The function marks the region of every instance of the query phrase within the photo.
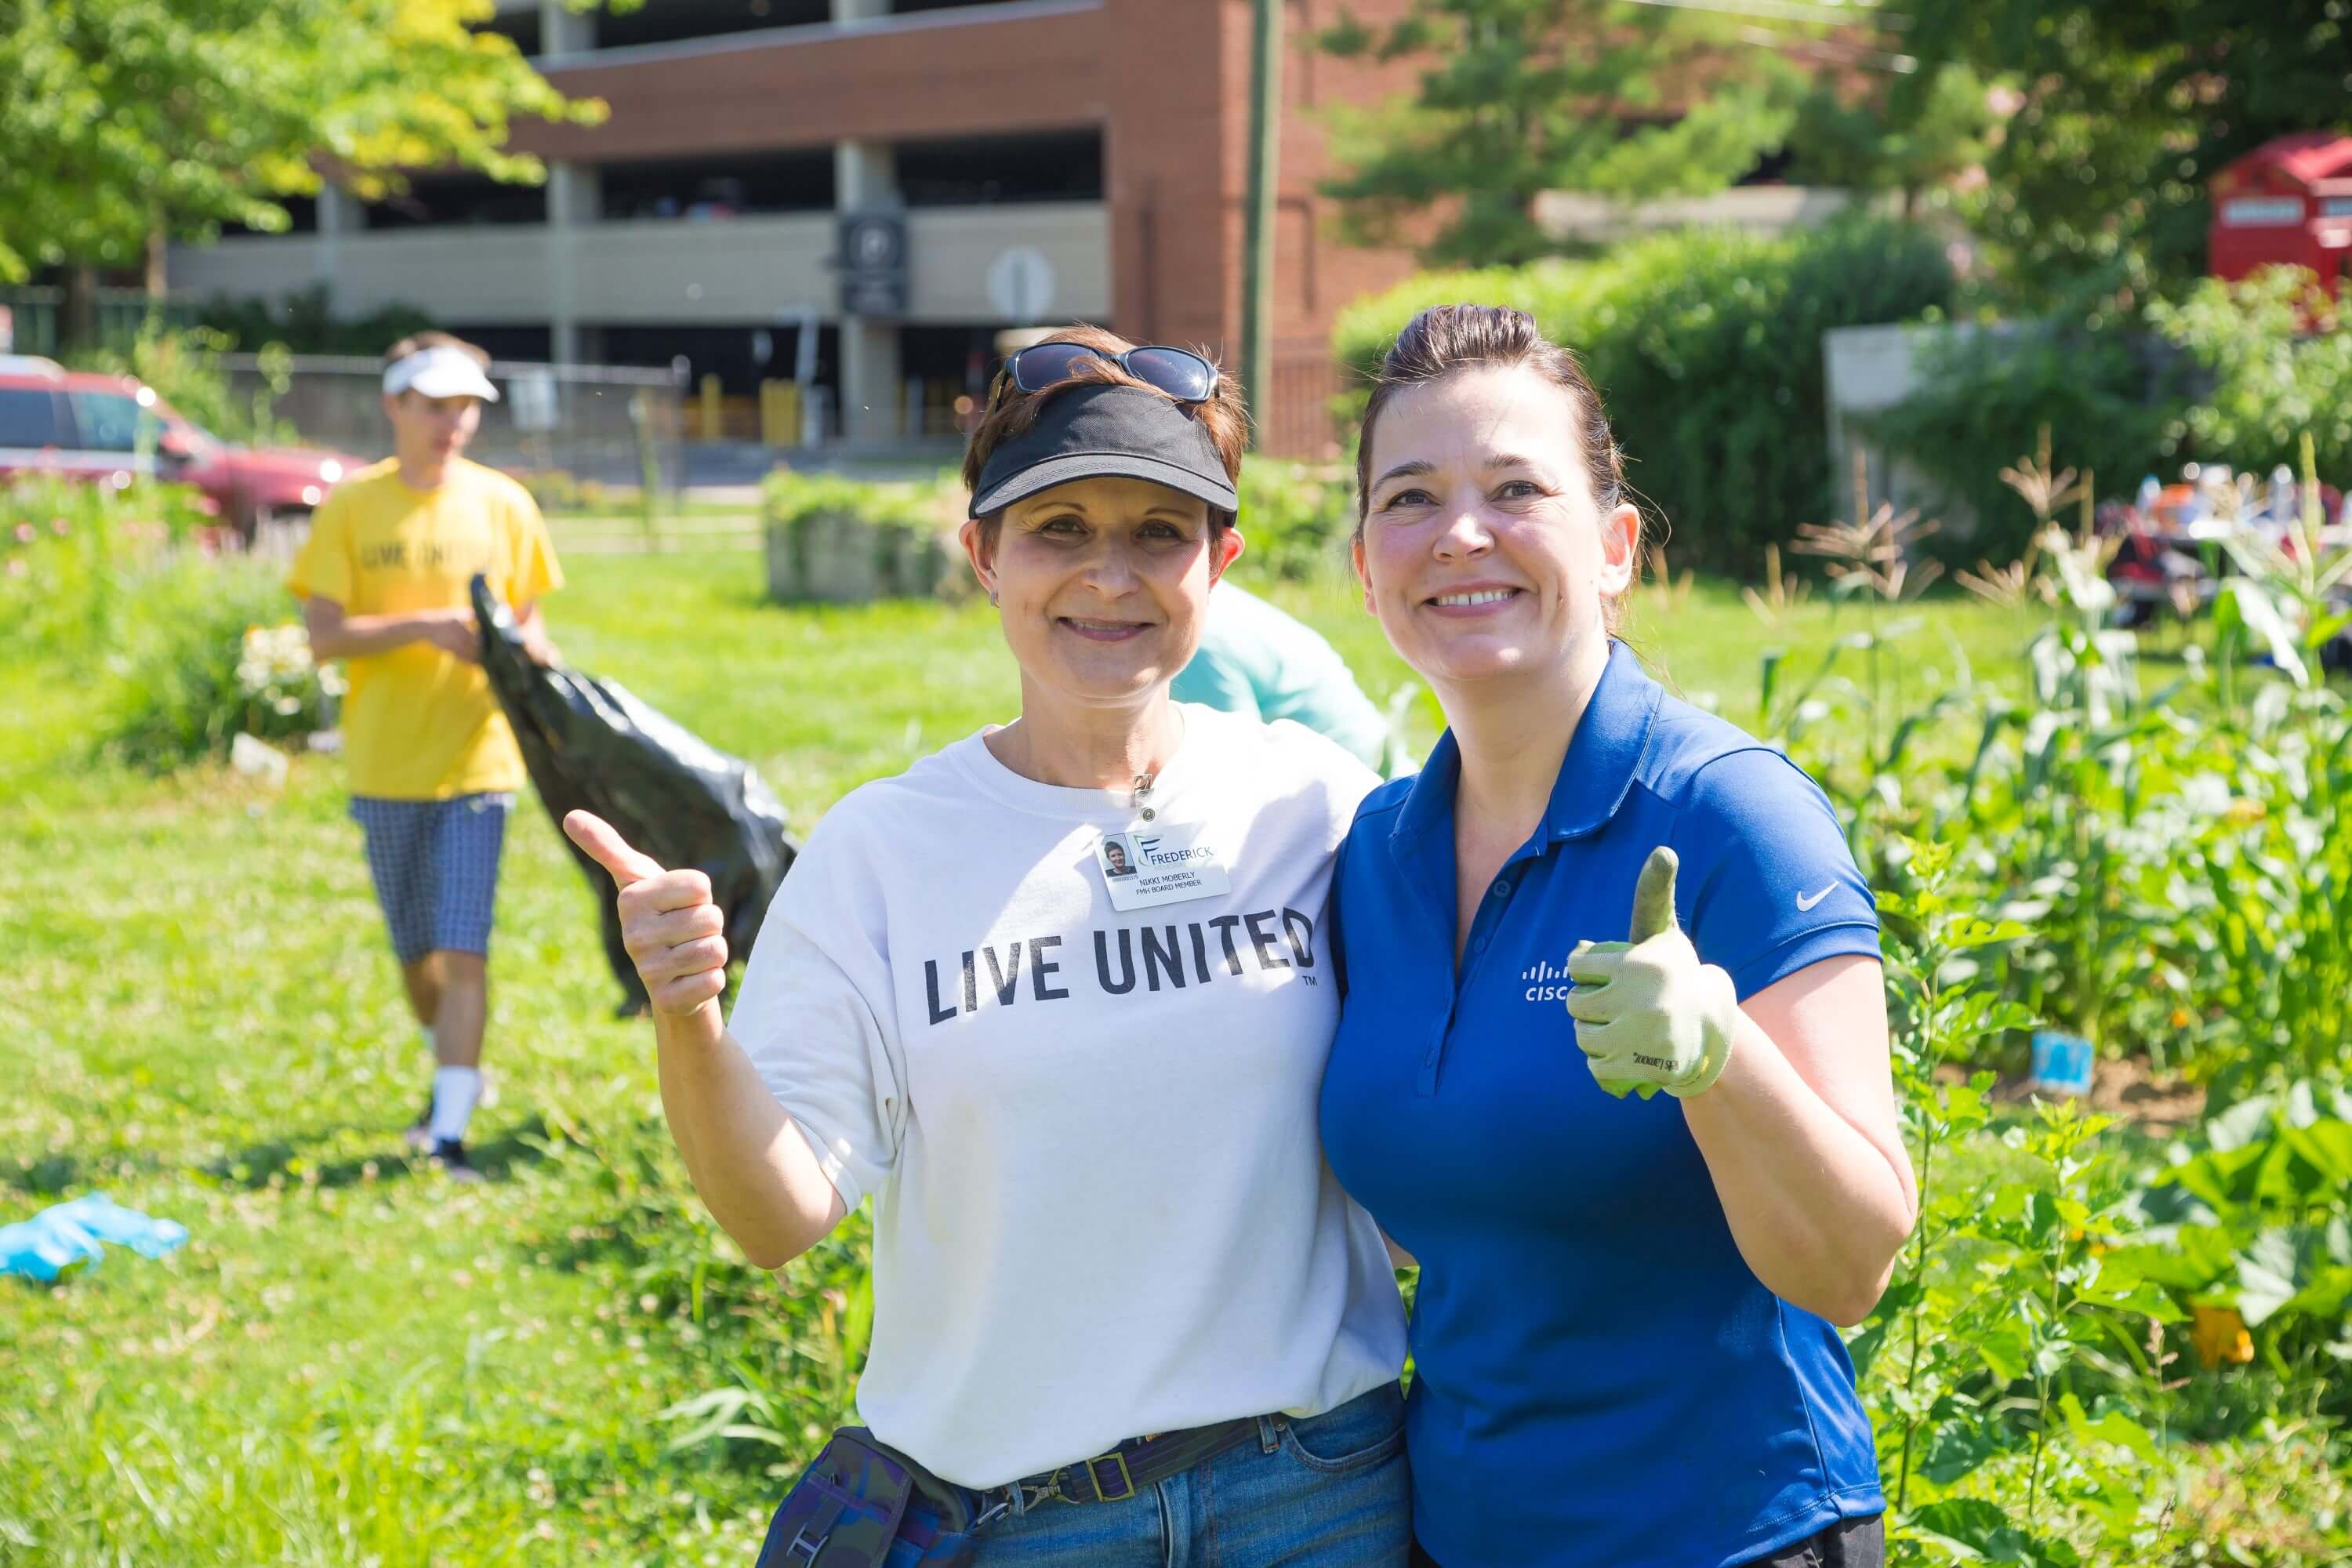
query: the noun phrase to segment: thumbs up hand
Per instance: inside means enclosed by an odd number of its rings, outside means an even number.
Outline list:
[[[716,1000],[724,991],[729,951],[723,913],[713,901],[709,879],[701,870],[668,870],[625,843],[612,826],[592,813],[575,810],[564,816],[563,828],[568,837],[612,876],[619,888],[618,905],[625,946],[636,966],[656,1014],[680,1019],[708,1014],[704,1020],[715,1035],[719,1026]]]
[[[1674,889],[1679,862],[1674,851],[1661,845],[1653,851],[1637,881],[1627,942],[1580,942],[1565,967],[1577,984],[1565,1002],[1589,1067],[1601,1088],[1618,1099],[1637,1089],[1645,1100],[1661,1089],[1679,1099],[1701,1093],[1716,1081],[1727,1060],[1738,1016],[1737,994],[1726,971],[1703,963],[1675,919]]]

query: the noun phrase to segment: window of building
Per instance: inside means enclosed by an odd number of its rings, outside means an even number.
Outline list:
[[[545,325],[513,325],[476,323],[454,325],[446,330],[488,353],[494,361],[543,363],[552,361],[552,329]]]
[[[707,156],[685,160],[634,161],[602,164],[597,171],[602,216],[610,221],[687,218],[721,218],[736,215],[831,211],[835,202],[835,166],[832,148],[824,147],[743,155]]]
[[[642,5],[625,12],[608,10],[594,14],[595,42],[598,48],[621,48],[762,30],[774,27],[825,24],[832,20],[831,0],[646,0]]]
[[[899,329],[900,366],[904,390],[906,431],[912,436],[940,437],[969,433],[985,403],[989,384],[999,363],[994,343],[999,329],[992,325],[908,324]]]
[[[1102,137],[1099,128],[1081,131],[901,142],[895,149],[896,180],[908,206],[928,206],[1100,200],[1104,194]]]
[[[545,185],[508,184],[478,175],[415,177],[407,193],[369,205],[364,209],[365,226],[372,230],[429,226],[497,225],[545,223],[548,215]]]
[[[607,324],[594,329],[600,363],[668,368],[678,357],[687,360],[689,394],[706,374],[717,374],[727,396],[756,396],[761,380],[791,380],[797,362],[797,325],[753,322],[738,325],[687,324]],[[814,378],[819,385],[835,385],[838,371],[838,330],[833,325],[819,326]]]

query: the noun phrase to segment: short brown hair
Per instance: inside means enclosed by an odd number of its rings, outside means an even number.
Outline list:
[[[1598,392],[1572,351],[1545,337],[1532,314],[1505,307],[1460,304],[1425,308],[1402,329],[1377,371],[1361,425],[1357,457],[1359,516],[1354,537],[1361,542],[1368,517],[1374,427],[1388,403],[1403,389],[1434,383],[1455,372],[1480,367],[1527,366],[1568,393],[1578,412],[1573,436],[1598,508],[1606,515],[1628,500],[1622,457]],[[1616,629],[1619,605],[1612,600],[1607,607],[1612,631]],[[1636,532],[1637,560],[1642,541]]]
[[[425,331],[401,339],[384,352],[383,362],[386,368],[426,349],[447,347],[457,349],[476,360],[486,371],[492,362],[490,354],[480,347],[442,331]]]
[[[1014,388],[1009,370],[1000,369],[992,384],[986,410],[971,437],[963,460],[962,478],[967,489],[975,490],[987,462],[1001,445],[1029,431],[1045,403],[1071,387],[1092,384],[1134,386],[1175,402],[1166,392],[1132,375],[1107,359],[1079,361],[1067,379],[1033,394]],[[1239,387],[1220,369],[1215,394],[1205,402],[1178,405],[1204,427],[1230,479],[1237,484],[1248,435],[1247,411]],[[1075,343],[1116,355],[1139,346],[1106,330],[1080,323],[1054,332],[1038,342]],[[1234,522],[1233,515],[1212,506],[1210,515],[1213,535]],[[984,536],[992,537],[1003,509],[980,520]],[[1215,363],[1205,347],[1192,351]]]

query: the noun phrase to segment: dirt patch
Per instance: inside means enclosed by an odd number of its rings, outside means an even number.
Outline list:
[[[2204,1086],[2155,1074],[2144,1058],[2100,1059],[2095,1066],[2090,1104],[2093,1110],[2148,1131],[2187,1131],[2203,1121],[2207,1095]],[[1991,1091],[1994,1101],[2006,1104],[2021,1103],[2037,1093],[2024,1078],[2003,1078]],[[1958,1064],[1946,1064],[1935,1072],[1938,1082],[1966,1082],[1972,1070]]]

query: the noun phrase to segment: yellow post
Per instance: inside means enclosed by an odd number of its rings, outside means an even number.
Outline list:
[[[702,376],[699,388],[700,399],[700,437],[706,441],[716,441],[723,437],[720,378],[715,373]]]
[[[801,386],[797,382],[786,381],[779,384],[777,394],[778,416],[778,435],[774,445],[789,448],[798,447],[802,443],[803,402]]]

